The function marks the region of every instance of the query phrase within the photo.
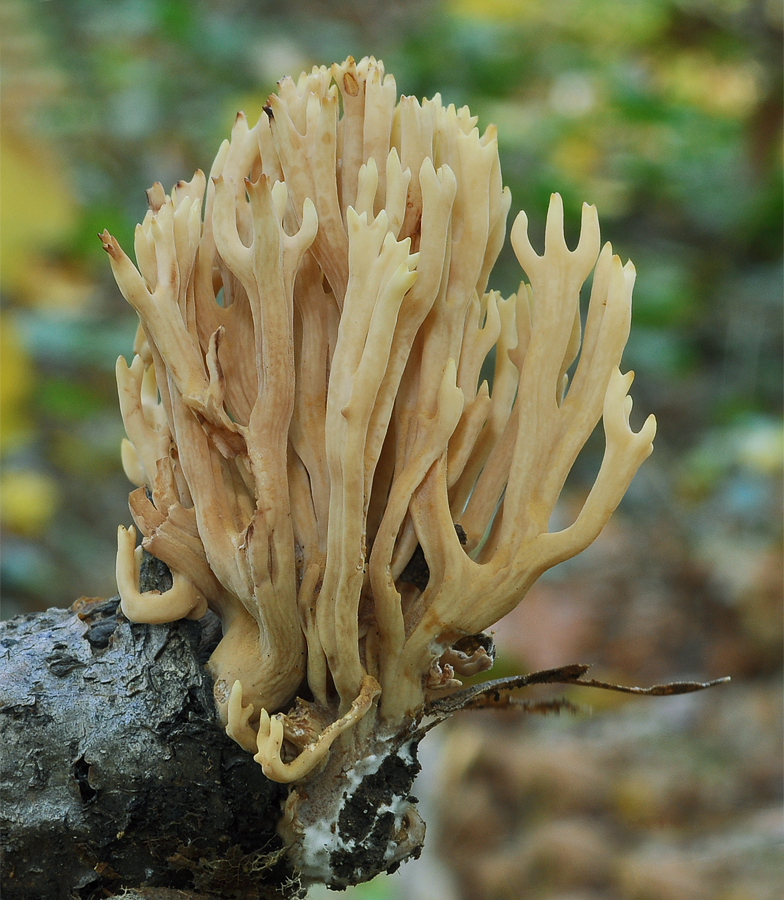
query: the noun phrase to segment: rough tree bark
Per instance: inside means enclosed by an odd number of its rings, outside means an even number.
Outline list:
[[[93,900],[118,895],[130,900],[291,900],[305,895],[299,879],[287,863],[276,830],[287,788],[267,779],[254,759],[226,736],[217,717],[210,678],[204,665],[219,637],[220,623],[210,612],[201,622],[183,621],[162,625],[131,624],[121,613],[118,600],[81,600],[70,610],[53,609],[0,624],[0,834],[3,900]],[[398,866],[387,854],[395,817],[384,812],[392,798],[408,797],[419,767],[415,747],[430,729],[460,710],[515,707],[541,712],[573,707],[563,700],[531,702],[515,698],[516,691],[538,684],[579,685],[643,695],[670,695],[700,690],[729,679],[705,683],[679,682],[645,688],[620,686],[587,678],[588,665],[572,665],[474,685],[429,703],[406,737],[411,749],[405,763],[396,752],[354,784],[334,824],[346,848],[329,856],[334,886],[339,888]],[[148,555],[142,568],[141,590],[167,589],[168,568]]]
[[[275,832],[284,788],[266,779],[252,757],[228,739],[217,721],[211,681],[203,665],[217,636],[209,621],[137,626],[124,619],[116,599],[81,600],[73,608],[20,617],[0,624],[0,843],[3,852],[2,891],[3,900],[92,900],[122,893],[124,888],[173,889],[178,897],[291,898],[303,894],[282,857],[282,845]]]

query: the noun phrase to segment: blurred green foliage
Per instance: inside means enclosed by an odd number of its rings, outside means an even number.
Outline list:
[[[659,416],[658,467],[666,487],[652,492],[661,504],[681,504],[685,515],[715,517],[776,534],[781,455],[781,7],[771,0],[453,0],[449,2],[307,2],[284,4],[246,0],[61,0],[43,3],[9,0],[2,7],[3,299],[3,579],[6,613],[71,603],[80,594],[112,594],[115,527],[128,519],[113,375],[116,355],[130,352],[136,322],[113,284],[96,233],[107,226],[126,247],[145,210],[143,189],[158,179],[167,187],[199,167],[208,167],[238,108],[255,118],[278,77],[353,54],[382,57],[402,93],[441,96],[478,114],[481,126],[497,124],[505,179],[513,194],[513,211],[527,210],[535,244],[552,190],[563,194],[574,235],[582,200],[597,204],[606,237],[639,268],[634,327],[625,362],[640,373],[634,391],[638,408]],[[508,248],[499,263],[493,286],[514,291],[521,274]]]
[[[661,525],[672,545],[705,571],[708,587],[766,666],[779,666],[778,614],[780,590],[782,422],[782,143],[782,9],[778,0],[354,0],[273,3],[268,0],[8,0],[0,7],[2,199],[0,207],[0,402],[3,615],[69,604],[81,594],[114,594],[115,526],[129,521],[119,447],[122,432],[113,373],[116,356],[130,353],[136,321],[114,285],[96,233],[107,227],[127,248],[146,207],[143,190],[156,180],[166,187],[209,165],[239,108],[256,118],[279,77],[319,64],[371,54],[383,59],[403,94],[441,95],[497,126],[504,176],[513,193],[512,215],[525,208],[536,245],[551,191],[562,192],[573,238],[583,200],[597,205],[606,238],[638,267],[633,329],[624,364],[639,372],[633,391],[637,408],[660,419],[656,451],[631,488],[626,509],[644,518],[649,536]],[[519,267],[506,247],[492,285],[510,293],[520,281]],[[579,491],[595,471],[602,440],[595,438],[577,464],[574,490]],[[393,897],[399,875],[355,889],[355,897]]]

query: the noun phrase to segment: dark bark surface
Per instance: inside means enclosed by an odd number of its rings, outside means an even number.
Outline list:
[[[0,739],[3,748],[0,780],[3,900],[92,900],[144,885],[219,897],[252,898],[297,896],[297,887],[281,857],[281,844],[275,833],[284,788],[266,779],[252,757],[227,738],[216,719],[211,681],[203,665],[209,651],[209,624],[185,621],[157,626],[131,624],[117,611],[117,600],[80,602],[71,610],[54,609],[0,624]]]

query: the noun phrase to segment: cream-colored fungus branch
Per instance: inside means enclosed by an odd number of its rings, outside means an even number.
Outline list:
[[[118,285],[141,319],[132,362],[116,367],[126,438],[121,456],[134,490],[130,507],[144,547],[172,568],[174,587],[162,594],[140,594],[132,530],[118,533],[118,582],[126,615],[137,621],[160,622],[214,610],[223,622],[223,637],[210,662],[219,712],[230,735],[259,761],[268,777],[289,783],[316,777],[331,755],[345,755],[345,768],[375,740],[401,733],[421,715],[428,698],[459,687],[457,676],[485,670],[493,661],[483,649],[460,650],[459,640],[482,631],[516,606],[543,570],[581,551],[598,535],[652,447],[655,425],[651,416],[637,433],[629,425],[631,375],[618,369],[629,332],[634,269],[601,245],[596,210],[584,205],[579,241],[573,250],[564,242],[562,199],[552,195],[541,256],[530,245],[524,212],[513,223],[510,242],[528,282],[508,298],[488,288],[488,278],[504,239],[511,197],[502,184],[494,126],[481,134],[468,110],[396,95],[395,81],[375,59],[349,60],[283,81],[254,126],[240,113],[210,172],[178,184],[168,196],[158,184],[148,192],[149,210],[135,236],[136,266],[106,231],[102,236]],[[574,524],[552,534],[547,525],[578,453],[603,417],[606,443],[604,463]],[[584,324],[580,312],[580,289],[593,276]]]

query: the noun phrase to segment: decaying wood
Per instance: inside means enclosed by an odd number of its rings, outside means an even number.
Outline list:
[[[227,737],[217,721],[210,679],[202,663],[209,652],[209,629],[204,623],[183,621],[164,625],[132,625],[117,611],[118,599],[81,602],[71,610],[54,609],[2,623],[0,630],[0,725],[3,750],[0,787],[3,862],[2,891],[3,900],[94,900],[142,886],[185,891],[180,896],[255,898],[298,896],[298,886],[282,859],[282,846],[275,833],[284,789],[266,778],[251,757]]]
[[[227,737],[217,718],[210,677],[203,666],[219,636],[215,617],[160,625],[131,624],[112,600],[81,600],[70,610],[55,609],[0,624],[0,738],[4,749],[0,771],[0,845],[3,851],[2,896],[6,900],[92,900],[114,896],[155,900],[258,900],[304,896],[299,880],[285,862],[283,846],[276,832],[287,787],[268,780],[252,757]],[[365,872],[392,868],[383,856],[390,839],[378,814],[394,797],[407,798],[417,771],[416,746],[431,728],[460,710],[515,707],[538,713],[575,709],[567,700],[525,701],[513,695],[517,690],[539,684],[581,685],[648,695],[665,695],[700,690],[719,682],[667,684],[646,688],[628,688],[586,678],[588,666],[574,665],[478,684],[431,702],[405,735],[406,754],[391,751],[368,778],[359,779],[334,826],[345,839],[345,859],[331,858],[332,884],[340,887],[363,880]],[[167,569],[148,556],[141,580],[153,589],[166,588]]]

